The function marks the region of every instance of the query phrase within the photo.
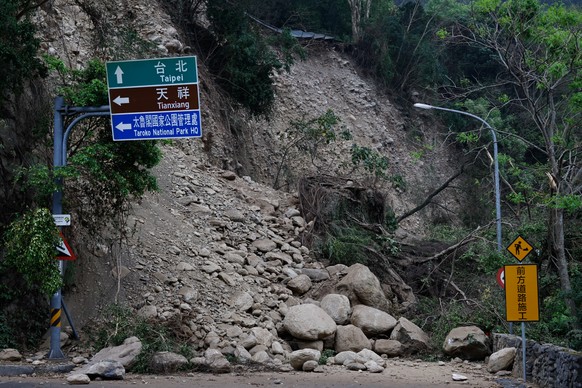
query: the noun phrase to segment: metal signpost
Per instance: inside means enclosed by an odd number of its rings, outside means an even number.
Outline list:
[[[113,141],[188,138],[198,138],[202,136],[200,112],[198,78],[196,56],[123,61],[106,62]]]
[[[503,270],[504,274],[506,317],[507,322],[521,322],[522,340],[522,361],[523,375],[524,383],[526,380],[526,349],[525,322],[539,321],[539,298],[537,265],[533,264],[517,264],[513,265],[505,265]],[[533,251],[533,248],[523,237],[519,236],[506,248],[520,263]]]
[[[82,107],[66,106],[63,96],[55,97],[54,120],[53,169],[67,166],[67,144],[71,131],[81,120],[92,117],[110,116],[112,125],[113,140],[145,140],[202,137],[197,66],[196,56],[110,62],[106,64],[110,106],[90,107]],[[50,299],[50,349],[48,355],[49,360],[64,358],[60,345],[61,310],[64,310],[76,338],[78,337],[63,300],[60,288]],[[56,178],[57,189],[53,194],[52,214],[58,228],[71,225],[71,215],[62,213],[62,178]],[[64,261],[77,259],[68,243],[61,234],[61,240],[56,248],[59,261],[59,271],[63,276],[64,268]],[[64,118],[68,116],[76,116],[65,129]]]
[[[67,144],[69,136],[74,126],[80,121],[85,118],[99,116],[109,115],[109,106],[95,107],[72,107],[66,106],[62,96],[55,97],[54,114],[53,162],[53,166],[54,170],[67,165]],[[48,355],[48,359],[60,359],[64,358],[60,345],[61,319],[61,313],[64,311],[73,331],[75,338],[79,338],[78,337],[71,318],[67,310],[62,297],[61,288],[56,293],[51,296],[50,305],[50,349]],[[62,201],[63,197],[62,188],[62,178],[56,178],[57,190],[53,193],[52,212],[55,223],[58,227],[69,226],[71,222],[71,218],[69,214],[62,214]],[[64,260],[71,260],[76,258],[67,242],[61,236],[61,241],[56,248],[58,254],[55,256],[60,259],[58,265],[62,277],[64,271]],[[67,127],[65,131],[64,127],[64,117],[78,115]]]

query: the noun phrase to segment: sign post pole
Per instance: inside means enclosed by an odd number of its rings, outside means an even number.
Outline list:
[[[523,237],[519,236],[506,248],[520,263],[509,265],[504,266],[505,299],[507,321],[512,322],[521,322],[522,342],[522,358],[523,378],[525,383],[527,374],[526,369],[526,350],[527,346],[525,332],[525,322],[534,321],[539,321],[539,300],[538,277],[538,269],[536,264],[521,264],[521,263],[534,249]]]
[[[72,107],[66,106],[63,96],[56,96],[54,106],[54,128],[53,151],[53,172],[67,165],[67,140],[73,127],[81,120],[88,117],[99,116],[106,116],[110,114],[109,106],[95,107]],[[48,355],[48,359],[63,359],[64,355],[61,349],[60,343],[61,323],[61,317],[64,306],[62,298],[62,292],[60,288],[51,298],[50,303],[50,349]],[[62,202],[63,194],[62,189],[63,183],[62,178],[56,177],[55,181],[57,188],[53,194],[52,203],[52,212],[56,223],[62,226],[67,225],[66,216],[62,214]],[[58,261],[59,271],[62,277],[64,270],[64,265],[63,260],[71,260],[75,258],[64,239],[62,239],[63,245],[67,246],[68,255]],[[80,114],[82,114],[73,120],[64,131],[64,116]],[[65,311],[69,323],[73,326],[69,314]]]
[[[60,345],[61,319],[61,288],[56,293],[52,295],[50,302],[50,349],[48,355],[48,359],[60,359],[64,358]],[[64,107],[64,99],[61,95],[55,98],[54,117],[54,138],[53,161],[53,170],[63,166],[62,160],[63,136],[63,122],[62,111]],[[56,178],[57,189],[53,194],[53,199],[52,208],[53,214],[62,214],[62,178]],[[61,277],[63,274],[63,262],[58,260],[59,270]]]

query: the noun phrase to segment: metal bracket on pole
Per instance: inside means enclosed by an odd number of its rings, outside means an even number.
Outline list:
[[[80,121],[85,118],[97,116],[106,116],[110,114],[110,106],[92,107],[72,107],[66,106],[63,96],[56,96],[55,101],[54,110],[53,169],[66,166],[67,160],[67,140],[74,126]],[[74,335],[78,338],[71,318],[63,303],[61,289],[59,289],[56,293],[52,295],[50,302],[50,349],[48,355],[48,359],[60,359],[65,358],[60,345],[61,319],[61,313],[63,308],[69,322],[73,328]],[[62,201],[63,197],[62,188],[62,178],[54,178],[58,189],[53,193],[52,214],[62,214]],[[63,116],[72,116],[71,115],[82,114],[74,119],[64,132],[63,130]],[[63,262],[59,260],[59,270],[62,277],[64,270]]]

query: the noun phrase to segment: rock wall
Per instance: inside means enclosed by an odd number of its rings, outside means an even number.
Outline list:
[[[561,388],[565,387],[578,388],[582,387],[582,353],[570,349],[557,346],[550,344],[541,344],[537,342],[526,339],[526,377],[529,382],[534,382],[542,387],[552,387]],[[516,355],[513,368],[513,376],[518,377],[523,376],[523,360],[522,341],[520,337],[512,335],[502,334],[493,334],[493,346],[495,351],[505,348],[514,347],[518,349]]]

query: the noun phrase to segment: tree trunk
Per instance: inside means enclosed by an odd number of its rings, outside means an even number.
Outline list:
[[[361,15],[361,0],[348,0],[349,5],[351,10],[352,30],[352,41],[357,43],[360,37]]]
[[[557,209],[551,209],[551,214],[550,218],[552,235],[552,249],[556,257],[558,272],[562,291],[565,293],[565,302],[570,312],[571,317],[573,317],[573,328],[578,330],[579,326],[576,319],[577,315],[577,307],[570,294],[572,290],[568,269],[568,262],[566,256],[564,238],[564,224],[563,209],[555,208]]]

